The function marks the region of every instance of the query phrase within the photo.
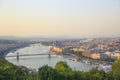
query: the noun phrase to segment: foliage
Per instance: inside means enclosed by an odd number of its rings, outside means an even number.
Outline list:
[[[81,51],[74,51],[72,50],[69,52],[78,56],[82,56],[83,54],[83,52]]]
[[[72,72],[72,69],[68,66],[66,62],[62,61],[58,62],[55,66],[55,69],[62,74],[68,74]]]
[[[2,59],[0,59],[0,80],[120,80],[120,60],[117,61],[113,64],[112,69],[112,70],[106,73],[102,70],[101,71],[96,68],[94,68],[87,72],[78,71],[74,71],[68,66],[66,62],[62,61],[58,62],[55,67],[55,68],[50,67],[47,65],[45,65],[40,68],[39,69],[38,73],[28,73],[28,71],[23,70],[12,64]]]
[[[117,80],[120,80],[120,59],[114,63],[112,67],[112,73],[113,77]]]
[[[39,69],[39,80],[58,80],[59,78],[58,74],[56,70],[52,68],[47,65],[44,66]]]
[[[21,69],[14,65],[0,58],[0,80],[27,80],[28,76],[28,72],[26,71],[21,70]]]

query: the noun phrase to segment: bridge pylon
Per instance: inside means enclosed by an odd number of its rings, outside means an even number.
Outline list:
[[[50,50],[48,53],[48,57],[51,58]]]
[[[15,53],[17,54],[16,57],[17,61],[19,61],[19,52]]]

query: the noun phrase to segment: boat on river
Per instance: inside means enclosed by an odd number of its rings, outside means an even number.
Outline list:
[[[91,64],[92,63],[88,60],[83,60],[82,62],[87,64]]]

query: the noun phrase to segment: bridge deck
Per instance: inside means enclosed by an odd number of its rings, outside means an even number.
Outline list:
[[[55,54],[23,54],[19,55],[10,55],[5,57],[11,57],[24,56],[30,56],[43,55],[57,55]]]

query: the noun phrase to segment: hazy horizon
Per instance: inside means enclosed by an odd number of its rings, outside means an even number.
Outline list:
[[[118,0],[0,0],[0,36],[18,36],[22,37],[31,36],[60,36],[81,37],[120,37],[120,1]]]

